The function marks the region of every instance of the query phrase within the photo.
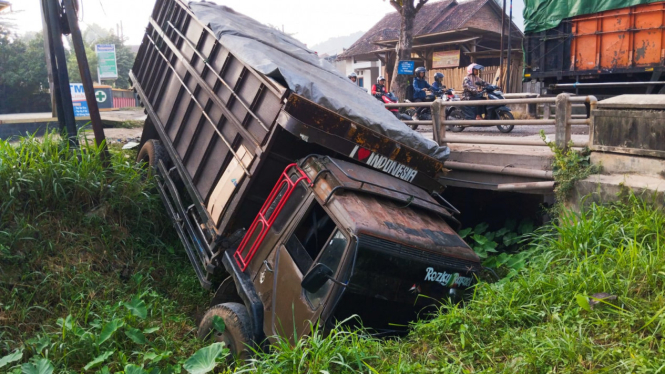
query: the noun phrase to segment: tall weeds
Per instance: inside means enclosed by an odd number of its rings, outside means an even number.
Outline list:
[[[113,152],[111,169],[104,168],[99,158],[99,149],[90,144],[74,150],[54,135],[49,134],[40,139],[31,137],[19,139],[18,143],[0,142],[0,292],[0,358],[12,352],[23,352],[22,358],[12,364],[0,365],[0,373],[9,369],[19,372],[44,364],[43,359],[58,372],[106,371],[118,372],[128,365],[179,372],[179,367],[200,343],[192,339],[196,317],[205,306],[207,297],[188,267],[170,223],[165,217],[159,196],[150,192],[150,182],[142,181],[141,168],[134,163],[135,155],[119,151]]]
[[[42,140],[27,138],[13,145],[0,141],[0,369],[18,373],[52,367],[56,372],[179,373],[185,371],[196,372],[195,360],[185,360],[194,352],[216,357],[226,354],[222,346],[202,347],[194,338],[195,321],[209,298],[200,288],[164,215],[158,196],[148,192],[130,153],[114,152],[111,172],[103,170],[94,146],[76,152],[49,135]],[[479,283],[465,306],[443,305],[435,319],[415,323],[410,334],[402,339],[375,339],[363,330],[349,330],[339,326],[329,332],[313,326],[310,335],[293,345],[281,338],[266,352],[257,352],[253,361],[214,369],[221,372],[256,373],[582,373],[594,372],[665,373],[665,249],[663,243],[665,216],[661,207],[632,195],[617,203],[603,206],[591,204],[583,214],[563,210],[557,223],[530,234],[529,257],[510,277],[496,283]]]

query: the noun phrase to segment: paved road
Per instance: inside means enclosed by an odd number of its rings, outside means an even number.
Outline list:
[[[147,118],[142,109],[135,110],[109,111],[100,113],[103,120],[130,121],[128,120],[137,121],[143,121]],[[47,120],[53,118],[51,112],[46,113],[30,113],[8,114],[0,115],[0,122],[11,121]]]

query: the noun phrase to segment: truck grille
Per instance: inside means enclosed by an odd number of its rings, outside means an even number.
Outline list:
[[[422,250],[415,248],[364,234],[359,235],[359,245],[365,248],[390,255],[407,259],[421,261],[428,264],[441,266],[453,270],[461,272],[478,272],[480,269],[480,264],[475,262],[455,258]]]

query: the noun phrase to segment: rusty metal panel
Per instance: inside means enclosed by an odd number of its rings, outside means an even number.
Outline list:
[[[663,30],[665,11],[665,2],[655,3],[613,10],[572,18],[571,69],[576,71],[605,70],[629,68],[662,66],[665,53],[663,40],[664,36]]]

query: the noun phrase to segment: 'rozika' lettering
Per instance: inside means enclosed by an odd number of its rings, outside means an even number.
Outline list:
[[[456,285],[464,287],[469,287],[472,283],[472,278],[468,277],[460,276],[459,273],[450,274],[446,272],[441,273],[436,271],[431,267],[426,269],[427,273],[424,280],[436,282],[446,287],[451,287]]]

